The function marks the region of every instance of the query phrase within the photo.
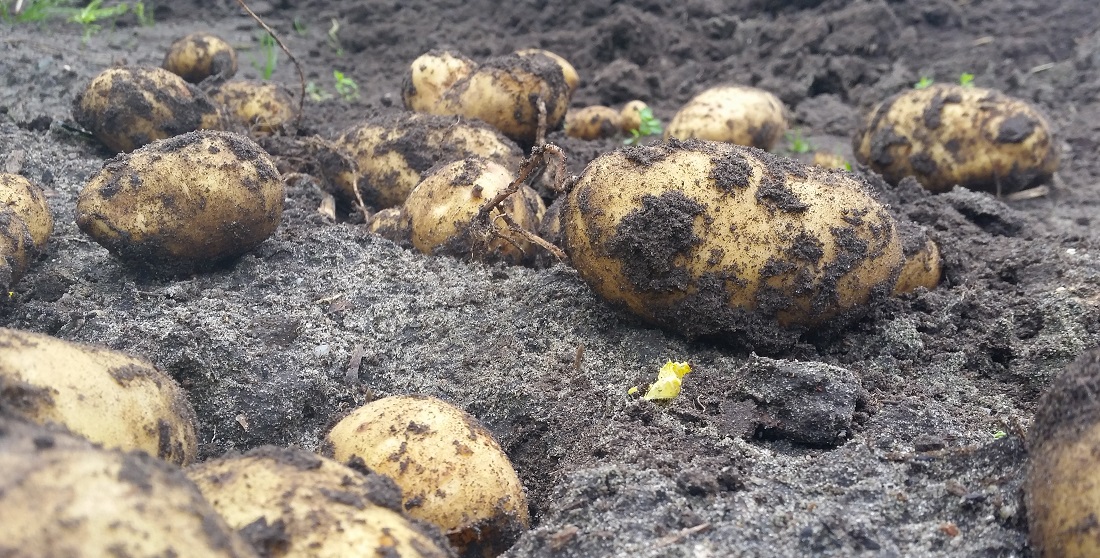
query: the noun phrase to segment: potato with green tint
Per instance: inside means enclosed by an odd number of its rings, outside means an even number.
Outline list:
[[[197,450],[194,412],[185,394],[172,378],[157,369],[148,361],[101,347],[72,343],[42,334],[0,328],[0,402],[1,406],[38,423],[62,425],[74,433],[111,448],[126,450],[141,450],[159,458],[177,464],[187,464],[194,460]]]
[[[204,93],[169,71],[155,67],[116,67],[108,69],[97,75],[75,99],[73,112],[74,120],[114,152],[128,152],[154,141],[201,129],[222,129],[224,124],[221,112]]]
[[[665,130],[665,139],[672,138],[684,139],[695,138],[714,141],[719,141],[769,150],[783,137],[788,127],[786,110],[782,102],[775,95],[760,89],[746,86],[724,85],[706,90],[688,101],[672,119]]]
[[[603,298],[651,322],[690,337],[725,334],[747,345],[771,350],[789,343],[803,331],[834,318],[856,315],[872,300],[888,295],[903,261],[902,246],[893,217],[869,193],[866,183],[849,173],[818,168],[752,148],[725,143],[692,140],[621,149],[593,159],[574,185],[562,209],[562,230],[565,250],[583,279]]]
[[[406,108],[413,111],[433,113],[432,108],[440,102],[444,95],[454,84],[470,75],[477,67],[476,63],[463,55],[449,51],[433,50],[415,59],[410,67],[410,72],[405,78],[402,85],[402,96]]]
[[[274,83],[249,80],[226,82],[212,89],[209,95],[213,101],[225,107],[227,117],[254,136],[269,135],[281,130],[294,118],[293,100],[284,90]]]
[[[153,143],[131,154],[120,155],[106,162],[102,170],[90,179],[78,196],[76,220],[79,228],[122,260],[145,266],[173,271],[184,271],[211,266],[252,250],[274,232],[281,219],[285,194],[283,181],[269,155],[250,139],[234,133],[205,131],[191,133]]]
[[[217,76],[225,80],[232,77],[237,73],[237,52],[229,43],[217,36],[207,33],[192,33],[173,42],[168,51],[162,64],[163,68],[181,77],[188,82],[196,84],[212,76]]]
[[[410,516],[430,522],[441,528],[463,557],[492,557],[506,550],[528,526],[529,520],[524,490],[507,456],[490,434],[474,417],[447,403],[434,398],[411,396],[393,396],[372,402],[353,411],[334,426],[327,436],[327,449],[337,461],[346,462],[358,457],[373,471],[393,479],[402,490],[404,507]]]
[[[853,147],[857,160],[879,173],[893,185],[907,176],[913,176],[927,189],[934,192],[948,191],[956,185],[972,189],[998,193],[1008,193],[1032,187],[1048,180],[1058,167],[1059,156],[1047,118],[1033,105],[993,90],[949,84],[936,84],[926,88],[910,90],[897,94],[874,108],[853,138]]]
[[[437,528],[413,522],[400,513],[401,493],[388,479],[374,475],[365,475],[335,461],[301,450],[265,446],[245,453],[212,460],[190,467],[186,473],[227,523],[244,534],[264,555],[288,558],[341,558],[355,556],[398,556],[406,558],[445,558],[453,555]]]
[[[354,200],[357,186],[365,203],[376,208],[387,208],[401,205],[432,166],[463,159],[472,156],[484,157],[508,168],[518,168],[524,155],[517,145],[495,129],[482,122],[454,116],[441,116],[410,112],[375,118],[346,131],[334,142],[336,147],[349,155],[356,163],[358,181],[348,168],[336,173],[333,180],[346,200]]]

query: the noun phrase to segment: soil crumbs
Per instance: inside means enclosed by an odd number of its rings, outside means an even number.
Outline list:
[[[534,524],[506,556],[1021,556],[1030,554],[1021,486],[1027,455],[1023,438],[1039,395],[1056,374],[1100,337],[1100,235],[1090,228],[1100,197],[1100,36],[1093,0],[972,2],[875,1],[653,0],[631,4],[592,0],[574,3],[417,0],[405,2],[257,1],[252,6],[278,30],[307,68],[307,79],[331,91],[334,69],[359,82],[359,100],[308,100],[303,131],[330,138],[354,122],[400,110],[401,77],[414,57],[433,48],[454,48],[476,59],[527,47],[545,47],[573,62],[583,79],[574,106],[645,99],[665,121],[694,93],[724,81],[760,86],[782,97],[807,141],[851,159],[848,139],[872,104],[926,76],[947,82],[968,71],[978,83],[1034,102],[1052,117],[1064,163],[1043,197],[1010,202],[960,188],[934,197],[912,183],[880,187],[882,199],[926,229],[943,251],[946,273],[941,287],[885,302],[844,331],[810,335],[782,354],[752,355],[718,339],[690,342],[645,325],[601,302],[571,269],[491,266],[419,255],[317,212],[322,196],[312,185],[290,183],[284,221],[272,238],[228,267],[180,278],[154,277],[124,266],[77,230],[72,218],[78,191],[111,154],[72,130],[71,101],[93,75],[114,64],[159,64],[171,40],[190,32],[210,30],[241,48],[241,76],[258,77],[257,27],[232,2],[157,2],[155,27],[142,27],[123,19],[82,41],[79,27],[63,23],[0,25],[0,163],[46,187],[57,225],[50,247],[0,308],[0,325],[102,344],[150,359],[185,386],[198,413],[202,455],[207,458],[268,444],[317,449],[326,428],[351,408],[383,395],[416,393],[441,397],[482,419],[512,458],[527,488]],[[650,381],[666,359],[691,362],[681,397],[665,408],[626,397],[627,387]],[[567,149],[572,173],[620,140],[584,143],[554,132],[549,139]],[[294,69],[280,56],[273,79],[297,90]]]

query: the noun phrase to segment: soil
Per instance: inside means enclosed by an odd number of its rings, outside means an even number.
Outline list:
[[[572,3],[415,0],[397,2],[257,1],[253,4],[306,66],[306,78],[334,94],[333,69],[358,82],[360,99],[307,101],[301,133],[331,138],[357,121],[401,110],[401,80],[411,60],[432,48],[454,48],[476,59],[528,47],[544,47],[572,61],[583,79],[573,106],[647,100],[664,122],[695,92],[728,81],[769,89],[787,104],[806,142],[851,160],[850,137],[871,105],[927,76],[946,83],[973,72],[976,84],[1035,102],[1053,121],[1062,163],[1045,196],[1014,201],[960,188],[933,196],[908,181],[894,188],[878,181],[881,198],[928,231],[941,248],[946,268],[940,287],[882,302],[841,331],[808,332],[787,350],[757,356],[720,337],[690,341],[644,324],[598,299],[572,268],[489,265],[421,255],[368,233],[359,222],[333,220],[318,211],[323,195],[307,182],[290,181],[282,225],[260,248],[225,267],[186,276],[163,277],[125,266],[75,228],[76,193],[112,154],[75,129],[70,102],[95,74],[114,64],[159,64],[172,40],[192,31],[213,31],[240,48],[243,77],[258,77],[257,26],[231,1],[157,3],[152,28],[124,18],[82,41],[80,27],[60,22],[0,26],[0,170],[21,173],[45,187],[57,224],[48,249],[0,308],[0,325],[102,344],[150,359],[186,387],[195,408],[204,459],[269,444],[317,450],[327,427],[350,409],[382,395],[421,394],[441,397],[479,417],[506,449],[527,488],[533,524],[506,556],[1022,556],[1030,553],[1021,484],[1028,457],[1024,437],[1040,395],[1065,366],[1100,339],[1100,234],[1091,228],[1100,197],[1100,13],[1094,0],[903,0],[899,1],[649,0],[629,4],[595,0]],[[627,397],[627,388],[651,381],[667,359],[692,363],[680,397],[664,407]],[[554,131],[547,139],[566,149],[572,174],[622,140],[583,142]],[[296,91],[297,75],[282,55],[272,78]]]

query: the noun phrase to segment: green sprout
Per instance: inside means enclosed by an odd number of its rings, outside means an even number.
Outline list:
[[[810,152],[813,148],[809,141],[805,140],[800,129],[787,132],[786,137],[789,147],[789,152],[797,154],[804,154]]]
[[[128,12],[130,8],[129,4],[117,4],[106,8],[101,7],[104,0],[94,0],[83,8],[79,10],[69,18],[69,21],[82,25],[84,29],[83,38],[85,42],[95,33],[99,31],[102,27],[98,22],[107,18],[116,18]]]
[[[922,76],[918,82],[913,85],[913,89],[923,89],[928,87],[932,85],[934,81],[933,78],[926,76]]]
[[[269,33],[264,33],[260,38],[260,50],[263,60],[253,60],[253,66],[261,73],[264,80],[270,80],[277,65],[278,55],[277,43],[274,37]]]
[[[974,74],[965,72],[960,75],[959,82],[960,86],[965,87],[973,87]]]
[[[844,170],[851,172],[853,169],[852,165],[850,161],[844,160],[843,165],[844,166]]]
[[[356,82],[339,71],[334,70],[333,74],[335,81],[335,87],[336,91],[345,101],[349,102],[359,98],[359,88]]]
[[[152,7],[147,12],[144,2],[140,0],[133,5],[133,11],[138,20],[139,24],[146,27],[151,27],[155,25],[154,17]]]
[[[313,81],[309,81],[306,86],[306,94],[313,102],[320,102],[328,99],[332,97],[332,95],[319,86]]]
[[[1006,431],[1001,430],[995,431],[992,436],[994,440],[998,440],[1006,437],[1007,435]]]
[[[70,0],[32,0],[20,11],[16,13],[8,7],[8,3],[0,3],[0,19],[6,22],[24,23],[44,21],[48,17],[64,12],[64,7]]]
[[[340,29],[340,24],[336,18],[331,18],[331,25],[327,33],[327,42],[334,50],[337,56],[343,56],[344,52],[338,36],[338,33]]]
[[[300,36],[306,36],[307,29],[305,25],[299,18],[295,17],[292,22],[293,30]]]
[[[642,137],[661,134],[663,130],[660,120],[654,116],[652,109],[649,107],[645,107],[638,112],[640,123],[638,128],[630,131],[632,136],[623,141],[625,145],[637,145]]]

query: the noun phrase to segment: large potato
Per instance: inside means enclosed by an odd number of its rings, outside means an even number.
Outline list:
[[[783,103],[774,95],[766,91],[751,87],[724,85],[709,89],[697,95],[681,108],[665,129],[665,139],[671,138],[686,139],[691,138],[727,142],[769,150],[783,137],[788,127],[786,113]]]
[[[408,514],[439,526],[463,556],[495,556],[509,547],[528,526],[529,520],[523,488],[508,458],[490,434],[474,417],[438,399],[412,396],[395,396],[378,400],[358,408],[334,426],[327,437],[327,445],[335,459],[344,462],[358,457],[373,471],[393,479],[402,488],[404,507]]]
[[[771,347],[789,331],[800,331],[838,315],[856,311],[871,299],[889,292],[904,258],[894,219],[850,173],[816,168],[755,149],[724,143],[693,140],[622,149],[596,158],[580,176],[561,210],[565,249],[580,274],[599,295],[649,321],[691,337],[728,332],[752,346]]]
[[[511,263],[529,262],[535,255],[536,247],[527,240],[512,232],[500,217],[500,212],[504,211],[523,229],[533,232],[538,228],[545,210],[544,204],[535,191],[525,185],[490,213],[490,218],[499,230],[500,236],[494,236],[477,222],[476,218],[482,205],[508,187],[514,178],[509,170],[483,158],[472,157],[439,167],[428,173],[406,200],[405,207],[411,226],[412,244],[419,251],[428,254],[440,253],[489,261],[499,260]]]
[[[126,450],[141,450],[164,460],[179,464],[192,462],[197,452],[194,412],[185,394],[172,378],[158,370],[148,361],[104,348],[72,343],[41,334],[0,328],[0,404],[36,422],[61,424],[71,431],[108,447]]]
[[[179,468],[141,453],[103,450],[77,438],[0,414],[0,556],[54,558],[203,556],[213,558],[255,558],[254,550],[221,519]]]
[[[0,207],[5,207],[12,210],[25,223],[37,251],[44,250],[54,227],[53,218],[42,189],[24,177],[16,174],[0,173]]]
[[[402,98],[407,109],[419,112],[432,112],[432,108],[440,102],[445,92],[455,83],[471,74],[478,67],[475,62],[459,54],[448,51],[432,50],[414,60],[410,67],[410,72],[405,78],[402,85]]]
[[[522,151],[509,139],[493,128],[481,122],[453,116],[440,116],[410,112],[376,118],[345,131],[334,144],[355,159],[358,172],[358,188],[365,203],[381,209],[401,205],[431,167],[472,156],[481,156],[508,168],[518,168],[523,158]],[[355,199],[354,177],[350,171],[336,173],[333,180],[347,200]]]
[[[406,558],[443,558],[453,555],[437,530],[411,521],[390,507],[400,506],[400,494],[385,478],[366,476],[346,466],[303,450],[284,449],[269,446],[192,466],[187,472],[206,498],[231,527],[239,530],[268,556],[309,558],[367,556],[398,556]]]
[[[173,42],[168,51],[162,64],[163,68],[179,76],[191,83],[198,83],[213,75],[226,80],[237,73],[237,52],[229,43],[217,36],[207,33],[192,33]]]
[[[100,172],[91,178],[79,195],[75,218],[81,229],[114,254],[129,261],[176,270],[185,270],[212,264],[243,254],[264,241],[280,223],[285,194],[283,182],[271,158],[257,145],[246,137],[231,133],[203,131],[191,133],[153,143],[131,154],[124,154],[108,161]]]
[[[222,129],[224,125],[221,113],[205,94],[173,73],[158,67],[118,67],[108,69],[97,75],[75,99],[73,113],[74,119],[108,147],[116,152],[128,152],[154,141],[201,129]]]
[[[281,129],[294,118],[293,99],[275,83],[250,80],[224,82],[210,91],[210,97],[213,101],[222,105],[227,109],[226,116],[254,136],[269,135]]]
[[[895,184],[907,176],[913,176],[929,191],[942,192],[958,185],[973,189],[1004,193],[1025,189],[1048,179],[1058,166],[1058,155],[1047,120],[1038,109],[1022,100],[992,90],[948,84],[938,84],[922,89],[914,89],[897,94],[873,109],[853,139],[853,147],[857,160],[883,175],[886,180]]]

